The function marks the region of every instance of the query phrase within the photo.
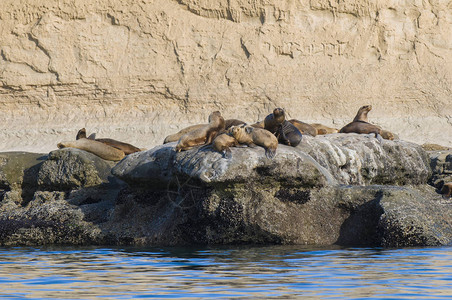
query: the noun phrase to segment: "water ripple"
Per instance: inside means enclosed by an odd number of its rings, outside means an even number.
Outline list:
[[[270,246],[266,247],[161,248],[97,248],[93,247],[33,248],[24,247],[0,248],[0,298],[19,299],[97,299],[182,298],[186,299],[215,298],[228,299],[232,298],[291,299],[303,296],[320,299],[411,299],[415,298],[436,299],[447,299],[452,297],[452,247],[395,249],[365,248],[313,248],[297,246]]]

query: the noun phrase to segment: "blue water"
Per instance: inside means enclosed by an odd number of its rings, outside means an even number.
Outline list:
[[[250,299],[291,299],[305,297],[321,299],[373,299],[452,299],[452,247],[393,249],[355,248],[317,248],[298,246],[270,246],[266,247],[164,248],[26,248],[0,248],[0,299],[102,299],[181,298],[188,299],[211,298],[229,299],[233,298]]]

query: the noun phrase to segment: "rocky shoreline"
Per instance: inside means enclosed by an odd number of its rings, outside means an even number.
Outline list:
[[[47,154],[13,152],[0,154],[0,246],[59,244],[80,245],[164,245],[227,244],[295,244],[396,247],[410,246],[447,245],[452,243],[452,200],[443,198],[438,190],[444,182],[452,179],[452,151],[426,151],[419,145],[399,140],[380,142],[370,135],[344,134],[332,134],[313,138],[306,136],[298,147],[278,146],[276,157],[272,160],[265,157],[263,148],[232,148],[232,159],[225,159],[208,146],[178,153],[174,152],[174,143],[162,145],[149,150],[128,155],[118,163],[108,162],[88,152],[70,148],[53,151]]]

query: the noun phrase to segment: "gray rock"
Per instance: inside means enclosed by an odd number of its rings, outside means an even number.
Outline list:
[[[87,187],[94,186],[109,182],[109,176],[111,176],[111,169],[115,163],[104,160],[93,154],[85,151],[73,148],[66,148],[64,149],[56,150],[49,153],[48,158],[41,166],[37,175],[37,182],[41,189],[55,191],[59,191],[75,189],[83,187]]]
[[[36,179],[40,166],[47,158],[46,154],[22,152],[6,152],[4,153],[0,153],[0,199],[6,196],[9,200],[14,199],[14,202],[19,203],[25,202],[30,200],[37,188],[37,183]],[[13,190],[12,194],[8,192]],[[13,193],[14,197],[10,197]]]
[[[426,183],[431,173],[428,154],[418,145],[402,141],[385,141],[381,143],[371,135],[345,134],[334,134],[312,138],[304,135],[303,141],[298,147],[278,146],[276,157],[272,160],[265,157],[263,148],[232,148],[232,158],[227,160],[209,146],[202,147],[178,153],[173,152],[175,143],[166,144],[144,152],[128,156],[115,166],[112,171],[114,175],[131,184],[147,183],[165,187],[173,180],[176,175],[185,178],[191,178],[209,184],[232,182],[251,182],[258,179],[271,178],[278,178],[282,180],[296,181],[300,184],[307,186],[323,186],[327,184],[393,184],[397,185]]]
[[[366,135],[365,134],[332,134],[313,138],[309,137],[304,137],[304,141],[298,148],[311,156],[330,172],[341,184],[357,184],[361,185],[384,184],[393,185],[422,184],[426,183],[431,174],[429,155],[424,151],[420,145],[400,140],[395,141],[385,140],[380,142],[375,138],[373,134]]]
[[[429,183],[436,187],[440,191],[443,185],[443,184],[448,182],[452,182],[452,151],[448,150],[444,151],[433,151],[429,152],[431,161],[431,167],[433,172],[433,176],[431,178]]]

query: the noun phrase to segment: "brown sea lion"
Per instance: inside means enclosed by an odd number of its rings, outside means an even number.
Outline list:
[[[179,139],[178,143],[175,148],[176,152],[188,150],[196,146],[206,144],[204,145],[210,144],[215,137],[222,131],[225,129],[225,123],[224,119],[219,111],[214,111],[209,116],[209,124],[206,125],[198,129],[189,132],[185,134]]]
[[[101,138],[99,139],[95,138],[95,134],[93,134],[87,139],[91,139],[105,144],[123,151],[126,155],[137,152],[142,151],[141,149],[134,146],[130,144],[108,138]],[[78,140],[82,138],[87,138],[86,135],[86,130],[87,129],[83,128],[78,131],[78,132],[76,136],[76,140]]]
[[[228,159],[232,157],[232,154],[230,148],[231,147],[238,145],[238,142],[234,137],[227,133],[222,133],[215,138],[212,143],[212,146],[214,150],[222,154],[224,158],[228,158]]]
[[[195,124],[197,125],[192,125],[182,129],[178,132],[174,134],[167,136],[164,141],[163,144],[167,144],[166,143],[178,141],[183,135],[189,132],[203,127],[209,125],[207,124]]]
[[[291,123],[302,133],[308,134],[314,137],[317,135],[317,129],[310,125],[310,124],[294,119],[289,120],[290,124]]]
[[[365,105],[360,108],[357,113],[353,120],[353,122],[358,121],[369,122],[367,114],[372,109],[372,105]]]
[[[449,183],[444,183],[443,188],[442,186],[441,193],[443,194],[443,198],[450,198],[452,194],[452,182],[447,182]]]
[[[233,126],[237,126],[245,124],[245,122],[237,119],[226,119],[225,122],[225,128],[226,130]]]
[[[118,149],[97,141],[85,138],[79,138],[78,140],[72,141],[65,141],[58,144],[58,148],[68,148],[68,147],[80,149],[94,154],[106,160],[118,161],[125,157],[125,153]]]
[[[271,132],[277,137],[279,142],[283,144],[288,145],[295,147],[300,143],[302,139],[302,135],[296,126],[291,123],[285,119],[285,111],[281,108],[275,108],[272,114],[270,114],[265,118],[264,123],[265,129]]]
[[[192,125],[182,129],[178,132],[174,134],[167,136],[164,140],[163,144],[167,144],[166,143],[178,141],[183,135],[189,132],[203,127],[204,126],[209,125],[207,124],[195,124],[197,125]],[[246,123],[242,121],[237,119],[226,119],[225,122],[225,128],[226,130],[232,126],[244,124]]]
[[[257,122],[253,124],[250,125],[251,127],[264,129],[265,128],[264,121],[261,121]]]
[[[368,119],[367,114],[372,109],[372,105],[361,106],[352,122],[346,125],[340,129],[339,133],[350,133],[369,134],[373,133],[380,142],[382,140],[381,133],[381,127],[368,123]]]
[[[375,138],[381,137],[381,129],[378,127],[372,124],[366,122],[360,121],[354,121],[341,128],[339,132],[342,133],[352,133],[367,134],[371,134],[371,133],[375,134]]]
[[[327,134],[338,133],[339,131],[338,129],[329,127],[319,123],[313,123],[309,125],[313,126],[312,127],[316,128],[318,136],[319,135],[323,135]]]
[[[245,125],[238,126],[234,126],[229,129],[229,132],[239,143],[248,145],[250,147],[254,147],[257,145],[262,146],[265,150],[265,154],[267,158],[273,158],[276,154],[278,144],[278,140],[274,134],[265,129],[257,128],[251,126]]]

